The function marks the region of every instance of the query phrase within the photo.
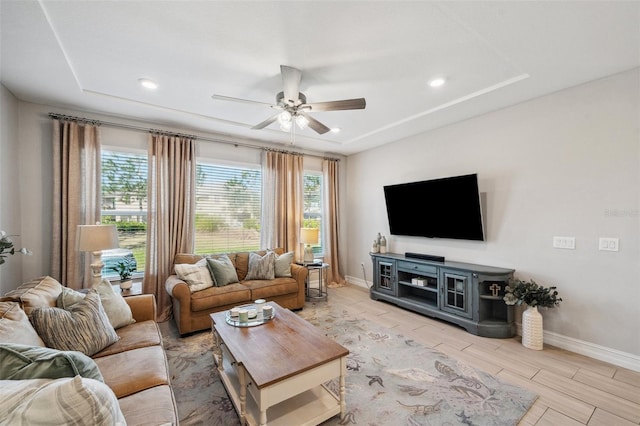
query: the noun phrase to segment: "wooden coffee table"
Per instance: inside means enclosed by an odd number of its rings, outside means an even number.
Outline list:
[[[214,343],[213,356],[222,380],[243,424],[256,425],[316,425],[338,414],[343,418],[345,413],[345,382],[347,349],[323,334],[320,330],[297,315],[273,302],[268,302],[275,308],[275,318],[261,325],[250,327],[237,327],[226,323],[226,311],[211,314]],[[339,395],[334,394],[323,384],[339,376]]]

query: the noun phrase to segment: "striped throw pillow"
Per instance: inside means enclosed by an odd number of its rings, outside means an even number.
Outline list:
[[[119,338],[109,320],[102,306],[97,290],[90,290],[84,299],[73,305],[66,310],[55,307],[37,308],[32,312],[31,320],[38,334],[48,347],[66,351],[75,350],[91,356],[117,341]]]
[[[275,278],[275,253],[270,251],[263,256],[261,256],[253,252],[249,253],[249,267],[247,275],[245,279],[248,280],[269,280]]]

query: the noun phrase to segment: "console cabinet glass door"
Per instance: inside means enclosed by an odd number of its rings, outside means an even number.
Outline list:
[[[376,272],[375,276],[376,280],[376,290],[385,293],[396,296],[395,268],[395,262],[389,261],[379,260],[379,258],[376,262]]]
[[[463,317],[472,318],[472,308],[471,275],[466,273],[455,271],[448,271],[441,268],[441,289],[442,293],[441,302],[441,310],[449,312]]]

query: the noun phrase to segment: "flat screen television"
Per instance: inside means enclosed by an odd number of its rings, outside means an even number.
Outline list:
[[[387,213],[391,235],[427,237],[484,241],[483,223],[479,190],[478,191],[477,174],[466,175],[384,186],[384,191]]]

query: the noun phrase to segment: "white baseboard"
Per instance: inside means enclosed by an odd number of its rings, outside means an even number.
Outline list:
[[[544,343],[579,354],[593,358],[635,371],[640,372],[640,356],[624,352],[585,341],[566,336],[551,331],[543,330],[543,339]],[[516,323],[518,336],[522,333],[520,323]]]
[[[345,276],[345,280],[350,284],[351,284],[368,289],[372,286],[372,282],[366,281],[362,279],[356,277],[350,276]]]
[[[640,356],[624,352],[614,349],[551,332],[545,330],[543,335],[544,343],[563,349],[622,367],[635,371],[640,372]],[[368,289],[369,289],[372,283],[356,277],[348,276],[344,278],[351,284]],[[521,336],[521,324],[516,322],[517,330],[517,334]]]

